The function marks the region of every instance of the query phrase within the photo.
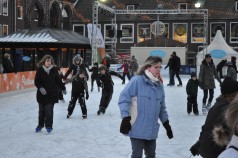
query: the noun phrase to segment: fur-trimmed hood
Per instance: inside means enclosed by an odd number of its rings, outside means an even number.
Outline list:
[[[82,59],[80,55],[78,53],[73,59],[73,64],[77,65],[76,64],[76,61],[82,61]]]
[[[213,138],[215,143],[220,146],[226,146],[229,142],[232,136],[231,129],[225,125],[223,125],[221,126],[215,127],[213,130]]]

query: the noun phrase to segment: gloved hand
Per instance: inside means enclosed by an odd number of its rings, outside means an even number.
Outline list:
[[[173,138],[173,133],[171,127],[169,123],[169,120],[168,120],[164,122],[163,125],[166,130],[168,138],[171,139]]]
[[[46,90],[42,87],[40,88],[39,89],[39,90],[42,95],[46,95],[47,94]]]
[[[204,87],[203,83],[201,82],[200,81],[199,86],[202,90]]]
[[[120,133],[124,134],[128,134],[131,129],[131,123],[130,125],[131,116],[127,116],[129,117],[124,117],[122,120],[120,127]]]
[[[67,94],[67,90],[66,89],[61,92],[65,95]]]
[[[88,91],[86,94],[86,100],[88,100],[89,96]]]
[[[198,140],[190,149],[191,152],[193,156],[196,156],[197,155],[198,157],[199,153],[200,143]]]

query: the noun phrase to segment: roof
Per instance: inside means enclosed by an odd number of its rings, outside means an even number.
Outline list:
[[[6,36],[2,38],[0,38],[0,47],[2,48],[6,48],[10,47],[15,48],[13,47],[26,48],[65,48],[69,47],[76,48],[90,48],[90,42],[88,38],[81,35],[73,31],[67,30],[61,30],[49,28],[35,28],[33,29],[25,29]]]

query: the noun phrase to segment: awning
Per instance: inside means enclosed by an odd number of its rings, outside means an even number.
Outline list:
[[[0,38],[0,48],[74,48],[89,49],[91,48],[89,39],[73,31],[69,30],[61,30],[49,28],[45,29],[41,28],[36,28],[32,29],[25,29],[6,36],[2,38]]]

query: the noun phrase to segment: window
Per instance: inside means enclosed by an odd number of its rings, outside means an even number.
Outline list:
[[[115,35],[115,30],[117,30],[117,25],[115,25],[115,27],[111,24],[105,24],[104,27],[104,31],[105,43],[112,43],[113,41],[114,33]],[[117,42],[117,38],[116,41],[113,42],[118,43]]]
[[[150,23],[141,23],[137,24],[137,42],[142,42],[148,39],[151,39],[151,36]]]
[[[78,33],[83,36],[85,36],[85,25],[83,24],[74,24],[73,27],[73,31]]]
[[[133,5],[127,5],[127,10],[134,10],[135,8],[135,6]]]
[[[2,32],[3,32],[1,23],[0,26],[0,37],[2,37]]]
[[[122,37],[120,39],[120,43],[134,43],[134,24],[121,24],[120,28],[122,31]]]
[[[21,6],[17,6],[17,19],[22,19],[23,17],[23,7]]]
[[[230,25],[230,43],[238,43],[238,23],[236,22],[231,22]]]
[[[238,11],[238,1],[236,1],[235,4],[235,11]]]
[[[8,34],[8,25],[3,25],[3,36],[7,36]]]
[[[179,7],[178,5],[179,9],[187,9],[187,3],[179,3]]]
[[[225,40],[226,38],[226,23],[224,22],[211,22],[210,25],[210,42],[213,40],[216,34],[217,30],[221,30],[222,34],[222,35],[224,38]]]
[[[2,10],[2,15],[7,16],[8,16],[8,1],[3,2],[3,3],[2,7],[3,5]]]

